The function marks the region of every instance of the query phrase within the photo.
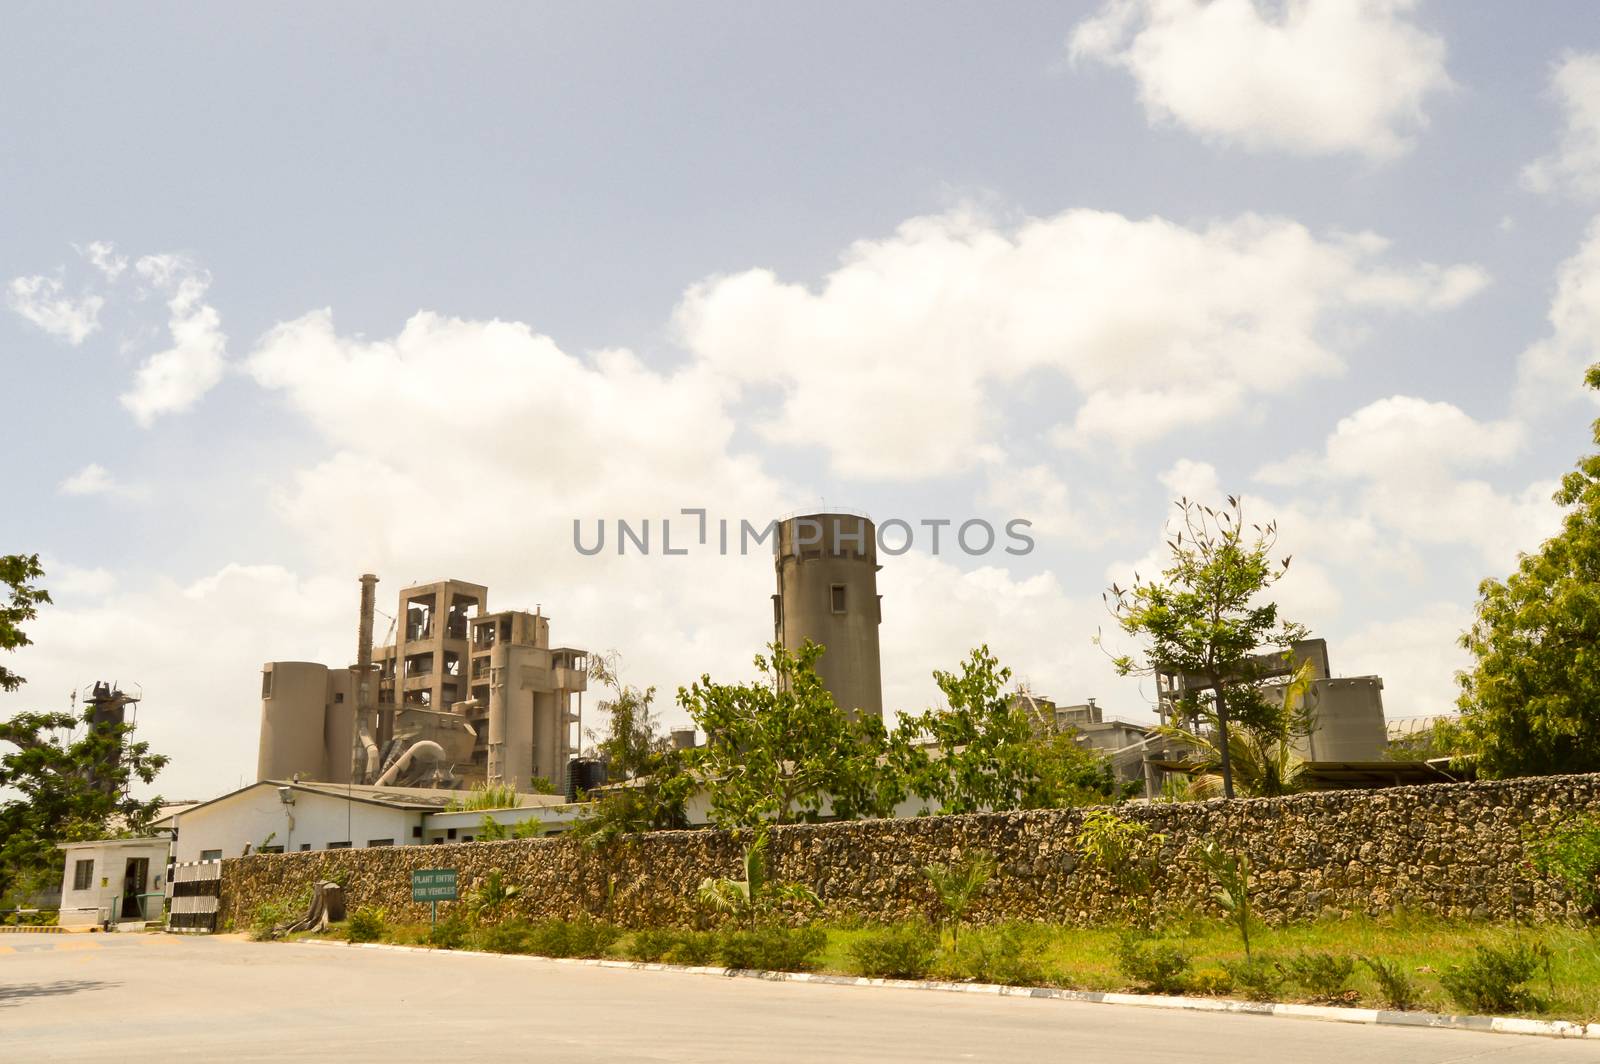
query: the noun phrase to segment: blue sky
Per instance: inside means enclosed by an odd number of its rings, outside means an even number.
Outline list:
[[[161,789],[196,796],[233,784],[253,766],[261,661],[351,657],[356,574],[378,571],[382,606],[405,581],[451,575],[490,584],[492,606],[543,606],[559,641],[621,652],[628,678],[670,692],[702,672],[741,677],[768,631],[771,573],[763,558],[581,558],[570,547],[572,519],[666,516],[687,505],[754,519],[828,502],[891,517],[1033,519],[1040,548],[1024,558],[912,552],[883,571],[886,702],[913,710],[934,697],[928,674],[985,640],[1040,692],[1142,717],[1148,692],[1113,677],[1093,638],[1105,583],[1151,567],[1173,496],[1243,492],[1252,515],[1277,518],[1296,571],[1282,589],[1285,609],[1329,638],[1336,672],[1383,674],[1391,716],[1446,711],[1475,587],[1555,527],[1548,489],[1586,445],[1594,409],[1578,382],[1600,332],[1600,27],[1584,3],[1537,5],[1121,0],[1110,4],[970,4],[338,6],[335,10],[12,6],[0,44],[0,326],[13,454],[0,548],[43,553],[57,599],[16,664],[31,683],[0,710],[53,706],[96,677],[143,684],[145,737],[177,757]]]

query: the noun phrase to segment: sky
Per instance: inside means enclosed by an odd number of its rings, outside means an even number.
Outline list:
[[[686,720],[673,695],[698,676],[743,681],[771,631],[772,566],[765,551],[660,553],[663,520],[679,546],[707,519],[754,522],[829,506],[908,522],[918,535],[879,572],[886,707],[915,712],[938,699],[931,677],[985,642],[1036,693],[1148,719],[1150,683],[1116,676],[1109,654],[1130,648],[1101,602],[1108,584],[1158,572],[1175,499],[1237,496],[1294,560],[1276,595],[1284,615],[1326,638],[1336,675],[1381,675],[1391,719],[1450,712],[1479,581],[1505,574],[1559,525],[1555,482],[1591,444],[1596,405],[1581,380],[1600,343],[1600,22],[1581,0],[1521,7],[1400,0],[1116,0],[1064,3],[343,4],[260,7],[9,4],[0,43],[0,347],[7,438],[0,553],[40,553],[52,598],[9,665],[29,680],[0,710],[56,709],[99,678],[142,692],[138,736],[173,758],[154,790],[202,799],[253,777],[262,662],[353,660],[359,573],[378,573],[381,611],[405,584],[452,577],[489,585],[491,608],[542,608],[556,643],[618,653],[625,681],[655,688],[664,723]],[[949,540],[965,521],[1030,521],[1033,551],[964,553]],[[655,552],[614,553],[616,520],[655,526]],[[589,557],[573,548],[573,526],[611,525],[611,549]]]

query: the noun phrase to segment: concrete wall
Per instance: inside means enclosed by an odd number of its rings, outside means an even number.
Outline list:
[[[1307,919],[1325,912],[1385,913],[1399,906],[1457,918],[1552,917],[1576,911],[1557,888],[1530,880],[1524,868],[1523,826],[1545,825],[1582,811],[1600,812],[1600,775],[1309,794],[1285,798],[1127,807],[1122,813],[1168,835],[1152,898],[1159,913],[1176,915],[1209,905],[1210,883],[1186,853],[1199,839],[1214,838],[1247,851],[1256,868],[1255,903],[1264,920]],[[291,896],[314,878],[342,873],[352,905],[382,905],[394,920],[421,920],[427,911],[409,900],[410,869],[451,866],[460,872],[463,892],[493,867],[525,886],[517,902],[528,916],[600,915],[626,925],[692,925],[705,917],[693,898],[703,876],[737,874],[740,848],[726,832],[656,832],[604,852],[564,839],[279,855],[224,861],[222,886],[223,917],[241,925],[261,902]],[[1082,866],[1074,841],[1082,810],[1049,810],[775,828],[770,851],[776,876],[808,884],[821,895],[827,916],[893,919],[929,912],[933,898],[921,869],[977,849],[993,855],[1000,871],[973,913],[978,921],[1013,919],[1090,923],[1117,917],[1126,906],[1096,870]]]

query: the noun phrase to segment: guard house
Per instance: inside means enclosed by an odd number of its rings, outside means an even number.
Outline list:
[[[59,924],[64,927],[114,926],[128,923],[142,929],[147,921],[162,919],[170,839],[152,838],[109,839],[60,844],[65,857]]]

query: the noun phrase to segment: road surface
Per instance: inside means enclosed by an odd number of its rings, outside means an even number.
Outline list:
[[[257,944],[236,939],[145,935],[0,935],[0,1061],[170,1062],[176,1060],[385,1062],[432,1061],[873,1061],[1037,1060],[1307,1064],[1600,1061],[1600,1044],[1459,1031],[1382,1028],[1274,1017],[1180,1013],[1119,1006],[885,988],[796,984],[671,972],[648,972],[469,954],[392,952],[315,944]]]

